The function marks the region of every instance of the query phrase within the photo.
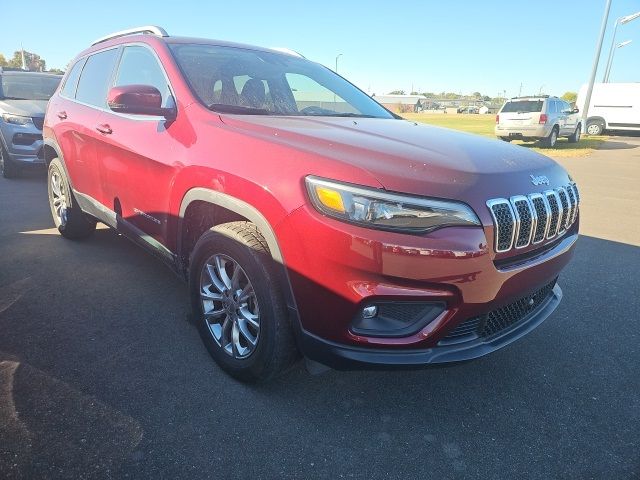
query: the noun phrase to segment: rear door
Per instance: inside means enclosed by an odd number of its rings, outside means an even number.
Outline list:
[[[573,109],[569,103],[563,100],[560,101],[561,108],[565,118],[565,124],[566,134],[570,135],[574,133],[577,127],[578,119],[578,113],[572,113]]]
[[[99,131],[104,115],[103,110],[106,104],[106,92],[111,79],[118,54],[118,47],[91,54],[88,58],[79,61],[74,67],[62,89],[59,103],[50,107],[51,116],[57,140],[63,151],[65,163],[75,190],[98,202],[103,202],[102,180],[97,159],[97,148],[104,134]],[[80,77],[75,86],[74,78],[81,70]]]
[[[118,221],[126,228],[134,227],[133,234],[149,236],[166,245],[166,232],[169,221],[169,192],[174,173],[179,163],[177,159],[180,148],[172,129],[177,121],[169,122],[162,116],[120,114],[109,110],[105,114],[104,123],[109,126],[110,134],[105,136],[98,152],[102,174],[104,178],[105,198],[119,216]],[[161,92],[165,108],[175,101],[165,71],[153,50],[144,44],[125,45],[113,82],[113,86],[132,85],[149,85],[155,87]]]

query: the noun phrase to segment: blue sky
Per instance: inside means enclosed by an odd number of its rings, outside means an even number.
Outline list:
[[[517,95],[522,84],[522,94],[543,92],[560,95],[568,90],[576,91],[589,77],[605,0],[484,0],[413,1],[309,0],[285,1],[243,0],[236,1],[198,0],[167,1],[157,0],[112,0],[108,2],[31,0],[3,1],[0,31],[0,52],[8,57],[23,44],[25,49],[40,54],[50,67],[62,67],[93,40],[110,32],[139,25],[154,24],[163,26],[170,34],[223,39],[264,46],[285,46],[303,53],[306,57],[333,68],[339,53],[339,72],[368,93],[382,94],[396,89],[438,92],[449,91],[468,93],[478,91],[492,97],[505,90],[509,96]],[[611,81],[640,81],[640,18],[618,28],[617,41],[634,40],[631,45],[617,50]],[[614,0],[598,80],[602,76],[615,18],[640,11],[640,0]]]

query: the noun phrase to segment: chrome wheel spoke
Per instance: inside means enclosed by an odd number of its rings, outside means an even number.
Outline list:
[[[215,267],[207,264],[206,266],[207,274],[214,287],[218,290],[219,293],[223,293],[226,289],[224,284],[217,276]]]
[[[257,337],[253,335],[250,331],[248,327],[248,322],[240,319],[237,323],[239,332],[242,336],[250,345],[254,347],[257,343]]]
[[[215,270],[217,274],[219,279],[223,282],[225,289],[228,290],[232,288],[231,280],[228,275],[226,271],[226,261],[220,256],[216,256],[215,263]]]
[[[259,329],[259,324],[258,322],[259,316],[250,312],[247,307],[241,307],[238,312],[241,319],[245,321],[255,329]]]

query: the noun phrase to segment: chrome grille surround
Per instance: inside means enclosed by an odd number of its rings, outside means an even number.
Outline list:
[[[538,244],[548,239],[563,235],[576,220],[579,203],[579,196],[575,183],[544,192],[513,196],[508,199],[504,198],[490,199],[486,204],[491,214],[494,226],[494,250],[499,253],[508,251],[512,249],[521,249],[533,244]]]

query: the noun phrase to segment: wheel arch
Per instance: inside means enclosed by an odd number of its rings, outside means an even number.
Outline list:
[[[606,129],[607,125],[607,123],[604,117],[598,116],[592,116],[587,118],[587,125],[592,122],[599,122],[603,124],[604,125],[604,129]]]
[[[44,158],[47,168],[51,162],[54,158],[58,158],[61,163],[70,186],[72,190],[74,189],[73,185],[73,181],[68,171],[62,150],[58,143],[54,139],[50,138],[45,138],[43,142]]]
[[[196,240],[207,230],[213,226],[230,221],[245,220],[254,224],[266,241],[283,289],[283,293],[290,313],[297,317],[297,309],[289,277],[282,253],[274,230],[264,215],[255,207],[244,201],[222,192],[201,187],[197,187],[187,191],[181,202],[177,224],[176,250],[179,270],[188,277],[189,259]],[[214,213],[214,219],[208,227],[206,222],[200,226],[204,231],[199,232],[197,238],[190,240],[188,231],[190,207],[199,209],[207,208]]]

